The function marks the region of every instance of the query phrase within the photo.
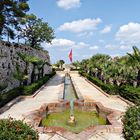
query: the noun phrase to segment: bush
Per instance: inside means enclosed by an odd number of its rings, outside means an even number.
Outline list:
[[[2,84],[1,86],[0,84],[0,91],[4,90],[7,86],[6,84]]]
[[[39,136],[38,138],[38,133],[29,126],[21,121],[20,120],[16,121],[18,120],[14,120],[11,118],[7,119],[4,119],[0,120],[0,140],[38,140]]]
[[[22,92],[22,88],[20,87],[16,87],[18,88],[15,88],[5,93],[2,93],[1,96],[0,107],[1,107],[13,99],[19,96],[20,95],[22,95],[21,90]]]
[[[127,140],[136,140],[140,139],[140,106],[132,106],[134,107],[130,107],[126,112],[125,115],[124,115],[122,120],[124,125],[123,132],[124,138]]]
[[[126,99],[136,104],[140,104],[140,88],[135,88],[131,86],[126,85],[121,87],[120,86],[120,90],[119,94]]]

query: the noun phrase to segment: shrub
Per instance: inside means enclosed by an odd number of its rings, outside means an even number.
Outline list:
[[[130,101],[136,104],[140,104],[140,88],[135,88],[131,86],[126,85],[121,87],[120,88],[120,92],[119,92],[121,96]]]
[[[0,91],[4,90],[7,86],[6,84],[2,84],[1,86],[0,84]]]
[[[125,113],[125,115],[124,115],[122,120],[124,125],[123,132],[124,138],[127,140],[136,140],[140,139],[140,106],[132,106],[134,107],[130,107]]]
[[[19,120],[14,120],[11,118],[7,119],[4,119],[0,120],[0,140],[38,140],[38,133],[29,126],[21,121]]]
[[[16,87],[18,88],[15,88],[5,93],[3,93],[1,94],[1,98],[0,107],[4,105],[13,99],[19,96],[20,95],[22,95],[22,91],[21,93],[22,89],[21,87]]]

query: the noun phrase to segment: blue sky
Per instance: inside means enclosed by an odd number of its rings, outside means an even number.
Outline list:
[[[63,59],[66,63],[70,63],[69,61],[68,54],[72,48],[73,52],[73,61],[80,60],[88,58],[97,53],[102,53],[111,55],[111,57],[124,55],[128,52],[132,52],[132,46],[135,45],[140,49],[140,15],[139,17],[140,10],[139,6],[140,4],[140,0],[40,0],[29,0],[30,9],[30,13],[34,13],[36,15],[40,18],[43,18],[44,21],[48,22],[50,26],[54,29],[56,38],[53,40],[51,45],[44,43],[41,45],[47,50],[48,50],[51,58],[51,62],[54,63],[58,60]]]

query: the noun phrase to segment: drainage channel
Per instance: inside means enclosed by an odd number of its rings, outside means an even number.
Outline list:
[[[78,99],[78,97],[73,86],[71,79],[69,74],[67,74],[65,75],[64,86],[64,91],[63,98],[64,100],[73,101]]]

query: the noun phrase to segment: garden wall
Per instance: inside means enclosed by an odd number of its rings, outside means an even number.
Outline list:
[[[29,46],[14,44],[13,42],[12,44],[7,42],[1,41],[0,42],[0,86],[3,85],[7,85],[9,90],[15,87],[19,86],[19,82],[13,78],[13,75],[16,70],[16,66],[18,65],[23,72],[25,68],[25,62],[19,57],[17,53],[20,53],[37,57],[50,63],[50,57],[47,51],[42,50],[38,50],[30,47]],[[48,74],[52,71],[50,66],[46,65],[44,67],[44,75],[47,74]],[[28,71],[28,77],[30,77],[33,69],[33,65],[31,64],[29,64]],[[32,82],[31,81],[31,79],[29,78],[28,83]],[[36,69],[35,73],[37,74],[38,72]]]

